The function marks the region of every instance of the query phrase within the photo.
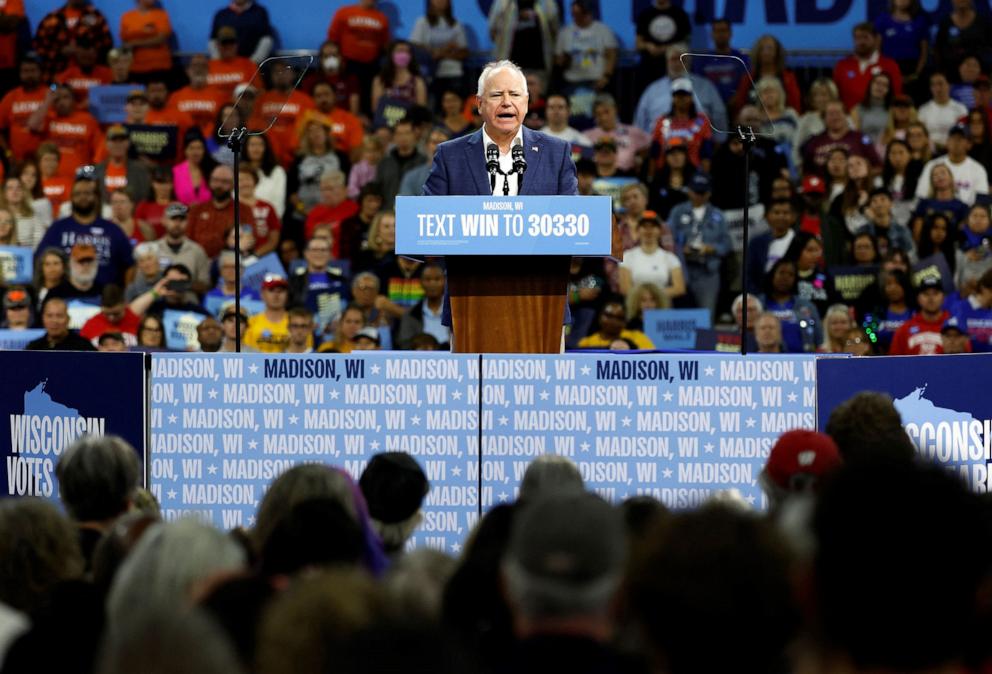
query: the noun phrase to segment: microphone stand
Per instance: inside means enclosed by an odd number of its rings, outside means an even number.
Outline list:
[[[743,254],[741,275],[742,283],[742,319],[740,329],[741,340],[740,349],[741,356],[745,356],[747,352],[747,339],[748,309],[749,299],[747,282],[748,278],[749,213],[750,181],[749,160],[750,152],[756,139],[752,126],[737,126],[737,135],[743,146],[744,155],[743,210]]]

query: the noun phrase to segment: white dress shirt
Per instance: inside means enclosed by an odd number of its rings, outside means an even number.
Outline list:
[[[495,196],[503,196],[504,185],[504,181],[509,180],[509,189],[508,196],[516,196],[519,192],[520,181],[522,176],[516,174],[505,176],[501,174],[497,174],[495,184],[492,193]],[[513,162],[511,152],[504,153],[500,150],[499,157],[499,166],[503,174],[509,174],[513,167]],[[487,134],[484,125],[482,132],[483,140],[483,156],[485,161],[488,161],[486,150],[490,143],[496,143]],[[517,133],[510,146],[512,151],[513,145],[520,144],[522,147],[522,124]]]

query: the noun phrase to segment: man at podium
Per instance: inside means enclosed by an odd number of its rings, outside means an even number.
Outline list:
[[[528,90],[523,72],[511,61],[503,60],[487,64],[479,78],[477,92],[483,127],[474,133],[440,144],[435,153],[430,174],[423,190],[424,196],[475,195],[511,196],[522,195],[577,195],[577,178],[570,145],[566,142],[522,126],[528,111]]]

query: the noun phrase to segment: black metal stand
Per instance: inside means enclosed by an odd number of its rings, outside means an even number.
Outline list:
[[[749,157],[756,138],[752,127],[738,126],[737,131],[738,138],[742,142],[744,154],[744,179],[743,188],[744,192],[743,213],[743,253],[741,277],[742,281],[742,319],[740,329],[741,340],[740,347],[740,352],[743,357],[747,352],[748,301],[748,261],[749,227],[750,172],[749,167]]]
[[[248,135],[248,130],[244,125],[233,131],[227,139],[227,146],[232,150],[233,158],[234,186],[233,184],[235,251],[235,274],[236,352],[240,353],[241,349],[241,263],[240,234],[241,229],[240,214],[240,193],[238,176],[240,167],[240,158],[245,144],[245,140]]]

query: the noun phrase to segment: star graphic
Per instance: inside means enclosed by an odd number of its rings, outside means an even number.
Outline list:
[[[255,363],[252,363],[249,367],[248,369],[251,374],[255,374],[257,373],[259,368],[258,367]]]
[[[169,414],[168,419],[169,423],[172,424],[176,423],[177,419],[177,416],[173,414]]]
[[[372,365],[370,368],[371,373],[376,375],[380,373],[381,367],[378,365]]]
[[[797,394],[793,392],[793,393],[788,394],[787,398],[789,402],[796,402],[798,397]]]
[[[508,500],[509,496],[506,492],[501,492],[498,496],[500,502],[505,502]]]
[[[209,389],[208,394],[209,398],[214,399],[216,399],[218,395],[218,391],[215,389]]]
[[[502,427],[503,426],[507,425],[509,418],[504,415],[499,418],[499,423]]]
[[[455,391],[451,393],[451,397],[455,400],[460,400],[462,396],[462,392],[458,390]]]
[[[673,398],[673,395],[671,391],[666,391],[663,395],[662,397],[665,402],[671,402]]]
[[[704,368],[704,371],[705,375],[710,376],[714,375],[715,371],[715,369],[711,366],[707,366],[709,367]]]
[[[664,478],[671,478],[674,472],[670,469],[666,468],[667,469],[663,469],[662,473]]]
[[[622,420],[622,424],[624,427],[628,427],[632,424],[632,419],[629,417],[624,417]]]
[[[704,444],[704,449],[705,453],[712,453],[714,449],[714,447],[713,443],[707,442],[709,443]]]
[[[421,420],[421,418],[420,417],[415,415],[416,416],[411,417],[410,420],[413,425],[419,425]]]
[[[168,498],[171,499],[175,499],[177,496],[177,492],[174,490],[170,489],[167,493]]]
[[[584,367],[580,368],[580,372],[584,375],[589,375],[591,372],[591,368],[588,366],[582,366]]]
[[[251,450],[257,449],[258,443],[256,440],[253,439],[248,442],[249,449],[253,449]]]
[[[549,392],[545,391],[542,391],[539,395],[540,399],[543,400],[548,400],[549,398]]]
[[[584,441],[580,444],[580,448],[582,452],[588,452],[590,448],[590,443]]]
[[[207,469],[209,474],[213,475],[216,474],[218,469],[216,465],[209,465]]]
[[[461,474],[461,468],[457,467],[455,467],[451,468],[451,470],[452,475],[459,477]]]
[[[373,440],[370,444],[370,448],[373,450],[378,450],[380,445],[381,444],[377,441]]]
[[[254,526],[256,519],[254,515],[250,515],[247,520],[248,525],[250,526]]]
[[[336,400],[339,398],[340,394],[339,390],[334,389],[330,389],[329,391],[329,395],[332,400]]]
[[[756,420],[753,418],[749,418],[745,421],[746,427],[750,428],[754,427],[756,424]]]
[[[461,547],[462,547],[458,542],[451,544],[451,548],[454,553],[458,553],[461,551]]]

